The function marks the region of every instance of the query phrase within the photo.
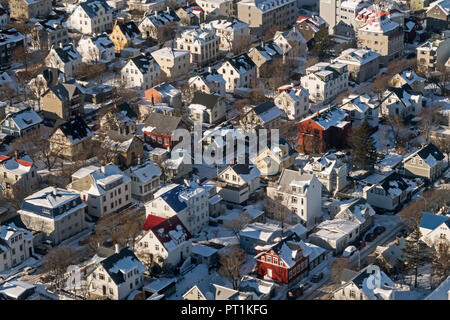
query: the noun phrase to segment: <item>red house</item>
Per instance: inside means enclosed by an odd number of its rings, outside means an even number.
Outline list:
[[[181,127],[182,123],[181,117],[166,115],[154,112],[149,115],[145,122],[145,126],[143,127],[144,139],[145,142],[148,143],[154,147],[167,148],[171,148],[179,141],[172,141],[172,134],[176,129]]]
[[[343,148],[347,146],[348,138],[351,127],[351,121],[346,121],[347,115],[345,111],[335,106],[335,107],[325,109],[303,120],[298,123],[298,146],[299,150],[305,153],[322,153],[331,148]]]
[[[307,254],[304,254],[302,247],[300,243],[300,238],[295,234],[294,234],[272,245],[260,246],[255,247],[257,254],[255,258],[257,261],[257,271],[258,275],[269,279],[287,284],[296,279],[305,277],[308,273],[309,265],[309,258]]]

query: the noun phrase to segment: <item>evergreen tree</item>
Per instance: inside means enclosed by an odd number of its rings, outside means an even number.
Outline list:
[[[375,142],[371,134],[371,128],[366,119],[359,127],[354,130],[350,140],[350,144],[352,148],[352,164],[357,168],[367,169],[372,170],[376,160],[376,151]]]
[[[432,256],[431,265],[431,273],[434,278],[440,283],[446,279],[450,276],[450,242],[445,239],[440,239],[434,243],[434,248]]]
[[[408,238],[405,239],[406,245],[403,250],[405,254],[405,266],[407,270],[414,272],[414,286],[417,287],[418,269],[425,264],[430,261],[429,251],[427,246],[421,239],[422,235],[420,231],[419,226],[416,226],[413,231]]]

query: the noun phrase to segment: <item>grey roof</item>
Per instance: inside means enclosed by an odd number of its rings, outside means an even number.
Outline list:
[[[49,89],[50,90],[62,101],[67,101],[71,100],[74,96],[74,95],[83,94],[77,86],[73,84],[65,83],[64,84],[58,83],[58,84],[54,86]]]
[[[131,59],[139,70],[141,71],[141,73],[145,74],[149,71],[150,65],[157,65],[156,61],[154,59],[149,52],[145,54],[142,54],[135,57]]]
[[[388,192],[389,189],[391,188],[390,183],[391,182],[396,182],[398,186],[399,189],[403,191],[407,189],[408,187],[409,186],[399,174],[395,172],[393,172],[385,178],[383,180],[380,184],[383,189]]]
[[[199,104],[205,106],[209,109],[212,109],[217,103],[221,97],[217,95],[212,94],[208,94],[200,91],[196,91],[194,95],[193,99],[190,104]]]
[[[275,107],[277,107],[276,106],[273,101],[274,100],[269,100],[265,102],[260,104],[253,108],[253,109],[257,115],[259,115]]]
[[[127,36],[128,38],[133,39],[140,36],[141,34],[141,32],[133,21],[131,21],[124,23],[118,22],[118,25],[123,34]]]
[[[138,264],[142,263],[138,260],[138,259],[133,252],[133,251],[128,248],[124,248],[118,253],[116,253],[112,255],[100,262],[100,263],[106,271],[110,276],[114,282],[114,283],[118,285],[124,282],[125,282],[125,280],[123,276],[123,273],[119,271],[116,273],[112,272],[111,269],[114,268],[115,263],[124,258],[129,257]]]
[[[434,144],[430,143],[417,152],[417,156],[418,154],[423,160],[427,159],[430,154],[437,160],[439,161],[444,159],[444,155],[443,154]]]
[[[159,113],[153,112],[148,117],[145,121],[145,126],[155,127],[154,131],[159,134],[171,135],[174,130],[177,129],[181,121],[181,117],[165,115]]]
[[[282,187],[287,187],[293,181],[310,181],[313,177],[313,175],[309,174],[300,174],[299,171],[295,170],[287,169],[283,169],[283,170],[278,180],[277,184],[281,186]]]
[[[71,136],[73,140],[81,140],[88,136],[91,131],[85,122],[82,117],[78,117],[73,120],[67,122],[63,124],[59,127],[65,136]]]
[[[246,71],[251,70],[251,69],[256,67],[256,65],[253,61],[247,54],[248,53],[245,53],[238,55],[227,60],[239,73],[243,68]]]
[[[348,269],[344,269],[341,274],[341,282],[345,282],[346,283],[350,281],[358,275],[359,275],[359,272]]]
[[[81,57],[72,44],[70,44],[60,48],[61,47],[54,48],[55,51],[61,60],[65,63],[67,63],[74,60],[80,59]]]
[[[98,12],[102,7],[107,12],[111,12],[112,8],[109,6],[105,0],[88,0],[88,1],[80,3],[80,5],[89,17],[92,18],[97,17]]]

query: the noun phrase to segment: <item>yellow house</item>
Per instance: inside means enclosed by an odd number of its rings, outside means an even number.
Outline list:
[[[132,46],[133,41],[141,37],[141,32],[133,21],[128,22],[124,22],[116,19],[112,32],[109,37],[114,44],[116,54],[121,52],[120,51],[124,49]]]
[[[430,1],[428,0],[411,0],[410,3],[410,10],[413,11],[423,10],[426,7],[428,7]]]
[[[290,168],[295,162],[294,151],[290,146],[284,139],[280,139],[279,145],[274,147],[268,146],[263,151],[259,153],[256,159],[256,164],[262,176],[267,176],[276,175],[284,169]]]

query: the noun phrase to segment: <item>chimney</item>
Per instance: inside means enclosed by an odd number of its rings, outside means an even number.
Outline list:
[[[52,194],[55,196],[57,196],[57,191],[55,187],[52,187]]]
[[[167,6],[167,13],[170,14],[170,7]]]
[[[117,242],[115,245],[115,253],[119,253],[120,249],[119,251],[119,245]]]
[[[300,176],[301,174],[302,176],[302,168],[299,167],[298,171]]]
[[[139,166],[141,163],[141,158],[140,155],[137,159],[137,162]]]
[[[158,16],[158,12],[156,11],[154,13],[156,14],[154,14],[156,18]]]

